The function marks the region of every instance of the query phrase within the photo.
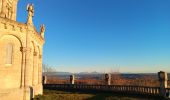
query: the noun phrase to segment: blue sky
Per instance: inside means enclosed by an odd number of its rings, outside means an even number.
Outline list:
[[[121,72],[157,72],[160,70],[165,70],[170,72],[170,5],[170,0],[49,0],[20,0],[18,6],[18,16],[17,20],[20,22],[26,22],[27,13],[26,8],[27,3],[34,3],[35,9],[34,24],[38,29],[41,23],[46,25],[46,31],[45,36],[46,42],[44,48],[43,62],[52,66],[55,66],[58,71],[68,71],[72,72],[85,71],[102,71],[102,72],[114,70],[118,70]]]

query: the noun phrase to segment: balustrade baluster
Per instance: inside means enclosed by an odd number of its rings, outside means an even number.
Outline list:
[[[71,89],[76,90],[96,90],[107,91],[118,92],[125,93],[123,92],[132,93],[139,94],[154,95],[160,95],[159,92],[160,92],[159,89],[161,88],[157,87],[150,87],[138,86],[134,86],[118,85],[89,85],[79,84],[81,85],[75,84],[48,84],[44,85],[44,88],[47,89],[49,88],[50,89],[63,89],[67,90]],[[166,93],[170,92],[170,88],[166,88]]]
[[[150,93],[153,94],[153,89],[152,87]]]
[[[147,86],[147,94],[149,94],[149,88]]]
[[[155,95],[156,94],[155,87],[153,90],[153,94]]]

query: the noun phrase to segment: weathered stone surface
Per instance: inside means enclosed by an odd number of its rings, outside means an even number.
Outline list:
[[[17,6],[18,0],[0,0],[0,56],[0,100],[13,100],[15,97],[15,100],[30,100],[35,95],[42,94],[43,89],[42,88],[42,50],[44,42],[44,37],[41,36],[37,31],[35,27],[31,24],[18,23],[16,20],[16,16]],[[29,21],[33,20],[29,17]],[[7,7],[11,8],[9,9],[5,8]],[[30,13],[28,10],[28,14]],[[28,16],[31,17],[33,16]]]

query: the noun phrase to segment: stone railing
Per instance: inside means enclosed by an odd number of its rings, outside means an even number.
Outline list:
[[[100,91],[115,92],[127,93],[136,94],[142,94],[151,95],[155,95],[159,96],[160,94],[160,88],[158,87],[152,87],[136,86],[131,86],[115,85],[86,85],[70,84],[44,84],[44,89],[57,90],[69,90],[73,91],[71,90],[76,91]],[[170,92],[170,88],[168,88],[167,87],[166,92]]]
[[[43,77],[44,89],[61,90],[72,90],[79,91],[77,90],[84,91],[101,91],[116,92],[127,93],[138,94],[151,95],[162,96],[166,98],[169,98],[170,96],[170,88],[169,88],[167,83],[168,79],[167,74],[166,72],[161,71],[159,72],[158,73],[159,80],[160,86],[161,87],[153,87],[141,86],[125,85],[111,85],[110,83],[111,75],[107,74],[105,74],[105,85],[91,85],[79,84],[75,84],[74,82],[75,80],[74,75],[71,75],[70,78],[70,84],[46,84],[47,79],[46,78],[45,76]]]

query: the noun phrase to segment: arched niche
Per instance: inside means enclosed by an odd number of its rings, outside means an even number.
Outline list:
[[[22,54],[20,50],[20,49],[22,46],[22,44],[19,38],[13,35],[2,35],[4,36],[0,37],[0,49],[1,47],[0,52],[1,56],[0,57],[0,81],[1,85],[0,89],[6,89],[19,88],[21,84],[21,75],[22,59]]]

